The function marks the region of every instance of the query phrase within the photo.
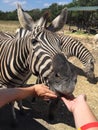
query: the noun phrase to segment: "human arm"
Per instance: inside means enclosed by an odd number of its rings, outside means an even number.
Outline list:
[[[24,99],[25,98],[32,95],[36,97],[37,96],[46,100],[47,100],[51,98],[55,98],[57,97],[53,91],[52,93],[51,89],[50,91],[48,87],[43,84],[36,84],[36,85],[29,87],[28,87],[24,88],[26,87],[22,88],[24,87],[18,88],[14,88],[0,89],[0,107],[4,106],[6,103],[16,100]]]
[[[76,98],[72,100],[69,100],[63,97],[62,98],[63,101],[66,105],[70,112],[71,111],[72,112],[74,117],[76,128],[78,128],[85,125],[86,124],[93,122],[97,122],[97,120],[93,113],[92,112],[85,99],[85,96],[83,95],[81,95]],[[89,128],[88,130],[98,130],[98,127],[91,127],[93,128]]]

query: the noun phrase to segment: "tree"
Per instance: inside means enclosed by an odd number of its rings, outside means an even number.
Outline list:
[[[98,6],[98,0],[73,0],[73,3],[77,6]]]

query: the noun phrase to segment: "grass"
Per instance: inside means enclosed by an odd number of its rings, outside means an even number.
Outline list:
[[[0,31],[8,32],[13,33],[17,30],[16,29],[20,27],[19,22],[17,21],[0,21]]]
[[[69,26],[67,25],[65,25],[64,30],[64,34],[70,35],[74,37],[78,37],[81,38],[79,37],[84,38],[89,38],[90,36],[90,38],[94,36],[94,35],[86,33],[85,30],[77,30],[77,28],[73,26],[72,25],[71,30],[76,30],[76,31],[72,33],[72,31],[69,31]]]

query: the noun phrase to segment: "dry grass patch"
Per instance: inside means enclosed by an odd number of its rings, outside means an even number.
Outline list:
[[[19,28],[19,22],[17,21],[0,21],[0,31],[8,32],[13,33],[15,33],[16,29]]]

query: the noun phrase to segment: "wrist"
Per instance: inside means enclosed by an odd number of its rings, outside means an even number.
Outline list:
[[[91,122],[84,125],[77,129],[80,130],[84,130],[91,129],[95,130],[97,128],[98,130],[98,121],[94,121],[96,122]]]
[[[36,86],[35,84],[32,88],[32,94],[35,98],[37,96],[36,87]]]

